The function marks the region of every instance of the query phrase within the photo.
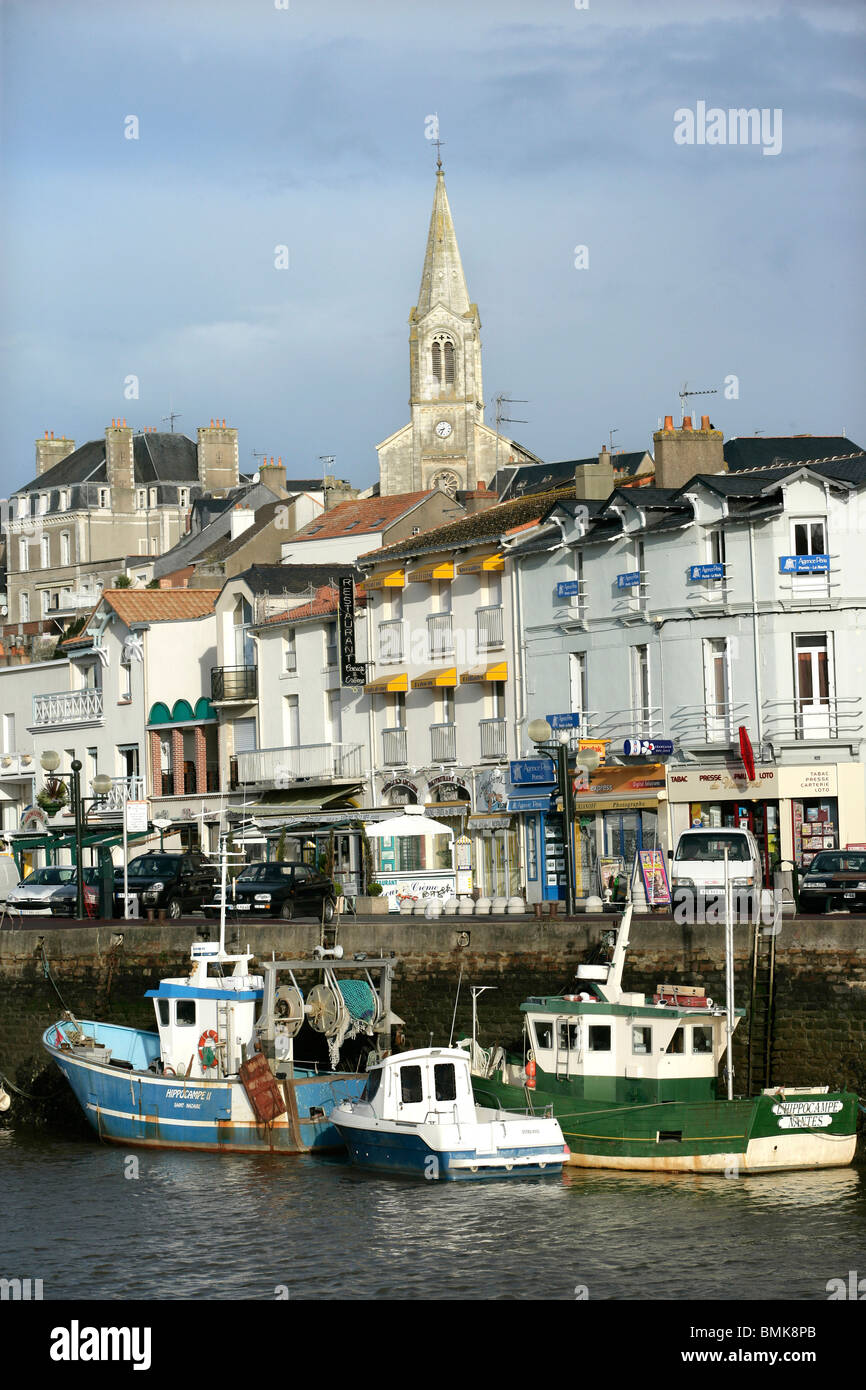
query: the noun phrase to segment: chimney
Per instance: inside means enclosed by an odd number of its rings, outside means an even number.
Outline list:
[[[197,434],[197,452],[199,480],[205,495],[225,496],[232,489],[238,486],[239,477],[238,444],[237,430],[212,421],[209,427],[199,427]]]
[[[604,444],[599,452],[597,464],[578,464],[575,471],[575,496],[580,499],[606,499],[617,485],[612,462],[612,455]]]
[[[726,471],[723,449],[723,432],[713,428],[708,416],[702,416],[700,429],[693,428],[691,416],[685,416],[680,431],[673,428],[672,416],[666,416],[663,430],[654,431],[655,486],[665,488],[680,488],[698,473],[715,474]]]
[[[134,476],[133,433],[132,429],[118,419],[113,421],[111,427],[107,428],[105,449],[108,484],[112,491],[111,505],[113,511],[131,511],[133,507]]]
[[[232,509],[230,520],[231,524],[230,537],[233,540],[251,527],[255,520],[255,513],[253,508],[239,504]]]
[[[45,431],[44,439],[37,439],[35,443],[36,469],[36,477],[40,476],[74,451],[75,447],[74,440],[63,437],[55,439],[54,432]]]
[[[273,458],[264,461],[259,469],[260,482],[279,498],[287,497],[286,478],[286,471],[281,456],[275,465]]]
[[[345,501],[355,499],[359,494],[359,490],[352,487],[346,480],[338,480],[334,475],[325,475],[323,479],[323,492],[324,510],[328,512]]]

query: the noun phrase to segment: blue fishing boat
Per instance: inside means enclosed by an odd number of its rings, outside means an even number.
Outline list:
[[[341,1048],[352,1038],[371,1039],[365,1062],[377,1061],[390,1050],[390,995],[392,959],[342,960],[342,947],[317,948],[312,959],[269,961],[254,970],[252,953],[229,954],[225,949],[225,910],[222,906],[219,942],[194,942],[187,976],[164,980],[146,995],[155,1002],[156,1032],[65,1015],[44,1032],[43,1045],[67,1079],[86,1116],[101,1139],[121,1144],[231,1152],[295,1153],[343,1148],[343,1143],[329,1117],[336,1103],[360,1097],[366,1083],[366,1072],[339,1070]],[[295,1040],[305,1022],[327,1042],[330,1070],[295,1062]]]
[[[446,1181],[558,1175],[569,1153],[558,1121],[549,1114],[507,1111],[474,1104],[469,1054],[459,1048],[429,1048],[387,1057],[371,1068],[361,1098],[346,1098],[331,1111],[331,1120],[344,1140],[353,1165],[374,1171]]]

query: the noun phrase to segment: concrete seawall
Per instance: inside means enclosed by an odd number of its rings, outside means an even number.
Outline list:
[[[572,979],[575,967],[617,919],[609,917],[562,920],[507,919],[436,922],[393,917],[344,924],[339,938],[346,955],[396,953],[392,1008],[405,1020],[409,1046],[448,1043],[457,988],[461,981],[454,1037],[468,1036],[471,1026],[470,984],[494,985],[479,1002],[479,1041],[520,1045],[520,1004],[528,995],[558,991]],[[192,923],[113,925],[0,931],[0,1071],[23,1092],[53,1100],[66,1114],[60,1079],[41,1049],[41,1033],[67,1006],[76,1016],[154,1028],[153,1003],[142,996],[163,977],[187,974],[190,945],[203,925]],[[866,1098],[866,923],[846,917],[786,920],[776,943],[776,998],[771,1070],[773,1083],[846,1086]],[[724,1000],[723,934],[719,926],[681,926],[664,917],[634,918],[624,988],[651,993],[660,981],[701,985],[718,1003]],[[261,959],[309,956],[320,937],[317,923],[244,923],[239,936],[230,930],[228,949],[251,948]],[[735,928],[736,996],[740,1008],[749,1005],[752,926]],[[14,1094],[5,1123],[33,1121],[51,1115],[51,1103],[34,1104]],[[745,1080],[746,1018],[736,1034],[735,1066],[741,1086]],[[469,945],[457,945],[462,932],[469,932]]]

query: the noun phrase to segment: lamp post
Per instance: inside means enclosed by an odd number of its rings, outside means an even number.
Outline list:
[[[568,746],[571,734],[566,730],[561,730],[555,740],[550,723],[545,719],[533,719],[528,725],[527,730],[529,737],[539,750],[546,752],[556,766],[557,784],[562,806],[566,880],[567,915],[574,915],[576,910],[575,886],[576,882],[576,869],[574,855],[574,801],[568,766]],[[599,754],[594,750],[580,750],[575,758],[576,765],[588,772],[596,769],[599,764]]]
[[[47,749],[40,755],[40,763],[43,770],[59,781],[69,780],[71,788],[71,804],[74,820],[76,879],[76,918],[83,921],[85,914],[83,869],[83,841],[84,799],[81,794],[80,774],[83,764],[77,759],[72,759],[70,774],[58,773],[61,757],[55,750]],[[92,787],[96,794],[93,800],[102,800],[111,789],[111,778],[104,774],[95,776],[92,781]]]

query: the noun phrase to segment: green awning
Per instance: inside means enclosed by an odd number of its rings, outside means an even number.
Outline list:
[[[288,814],[345,805],[346,809],[356,809],[352,804],[350,798],[359,794],[363,788],[363,784],[355,783],[337,787],[324,787],[300,789],[289,791],[272,791],[264,793],[256,802],[247,802],[243,809],[244,817],[258,813],[272,815]]]
[[[74,832],[64,830],[60,833],[49,831],[42,834],[18,834],[14,832],[6,832],[5,837],[10,843],[13,850],[24,851],[36,848],[56,849],[76,846]],[[104,847],[108,848],[121,844],[123,840],[122,831],[106,829],[102,831],[87,831],[82,834],[82,848]],[[151,830],[147,832],[136,832],[128,834],[127,842],[132,843],[152,836],[155,832]]]

